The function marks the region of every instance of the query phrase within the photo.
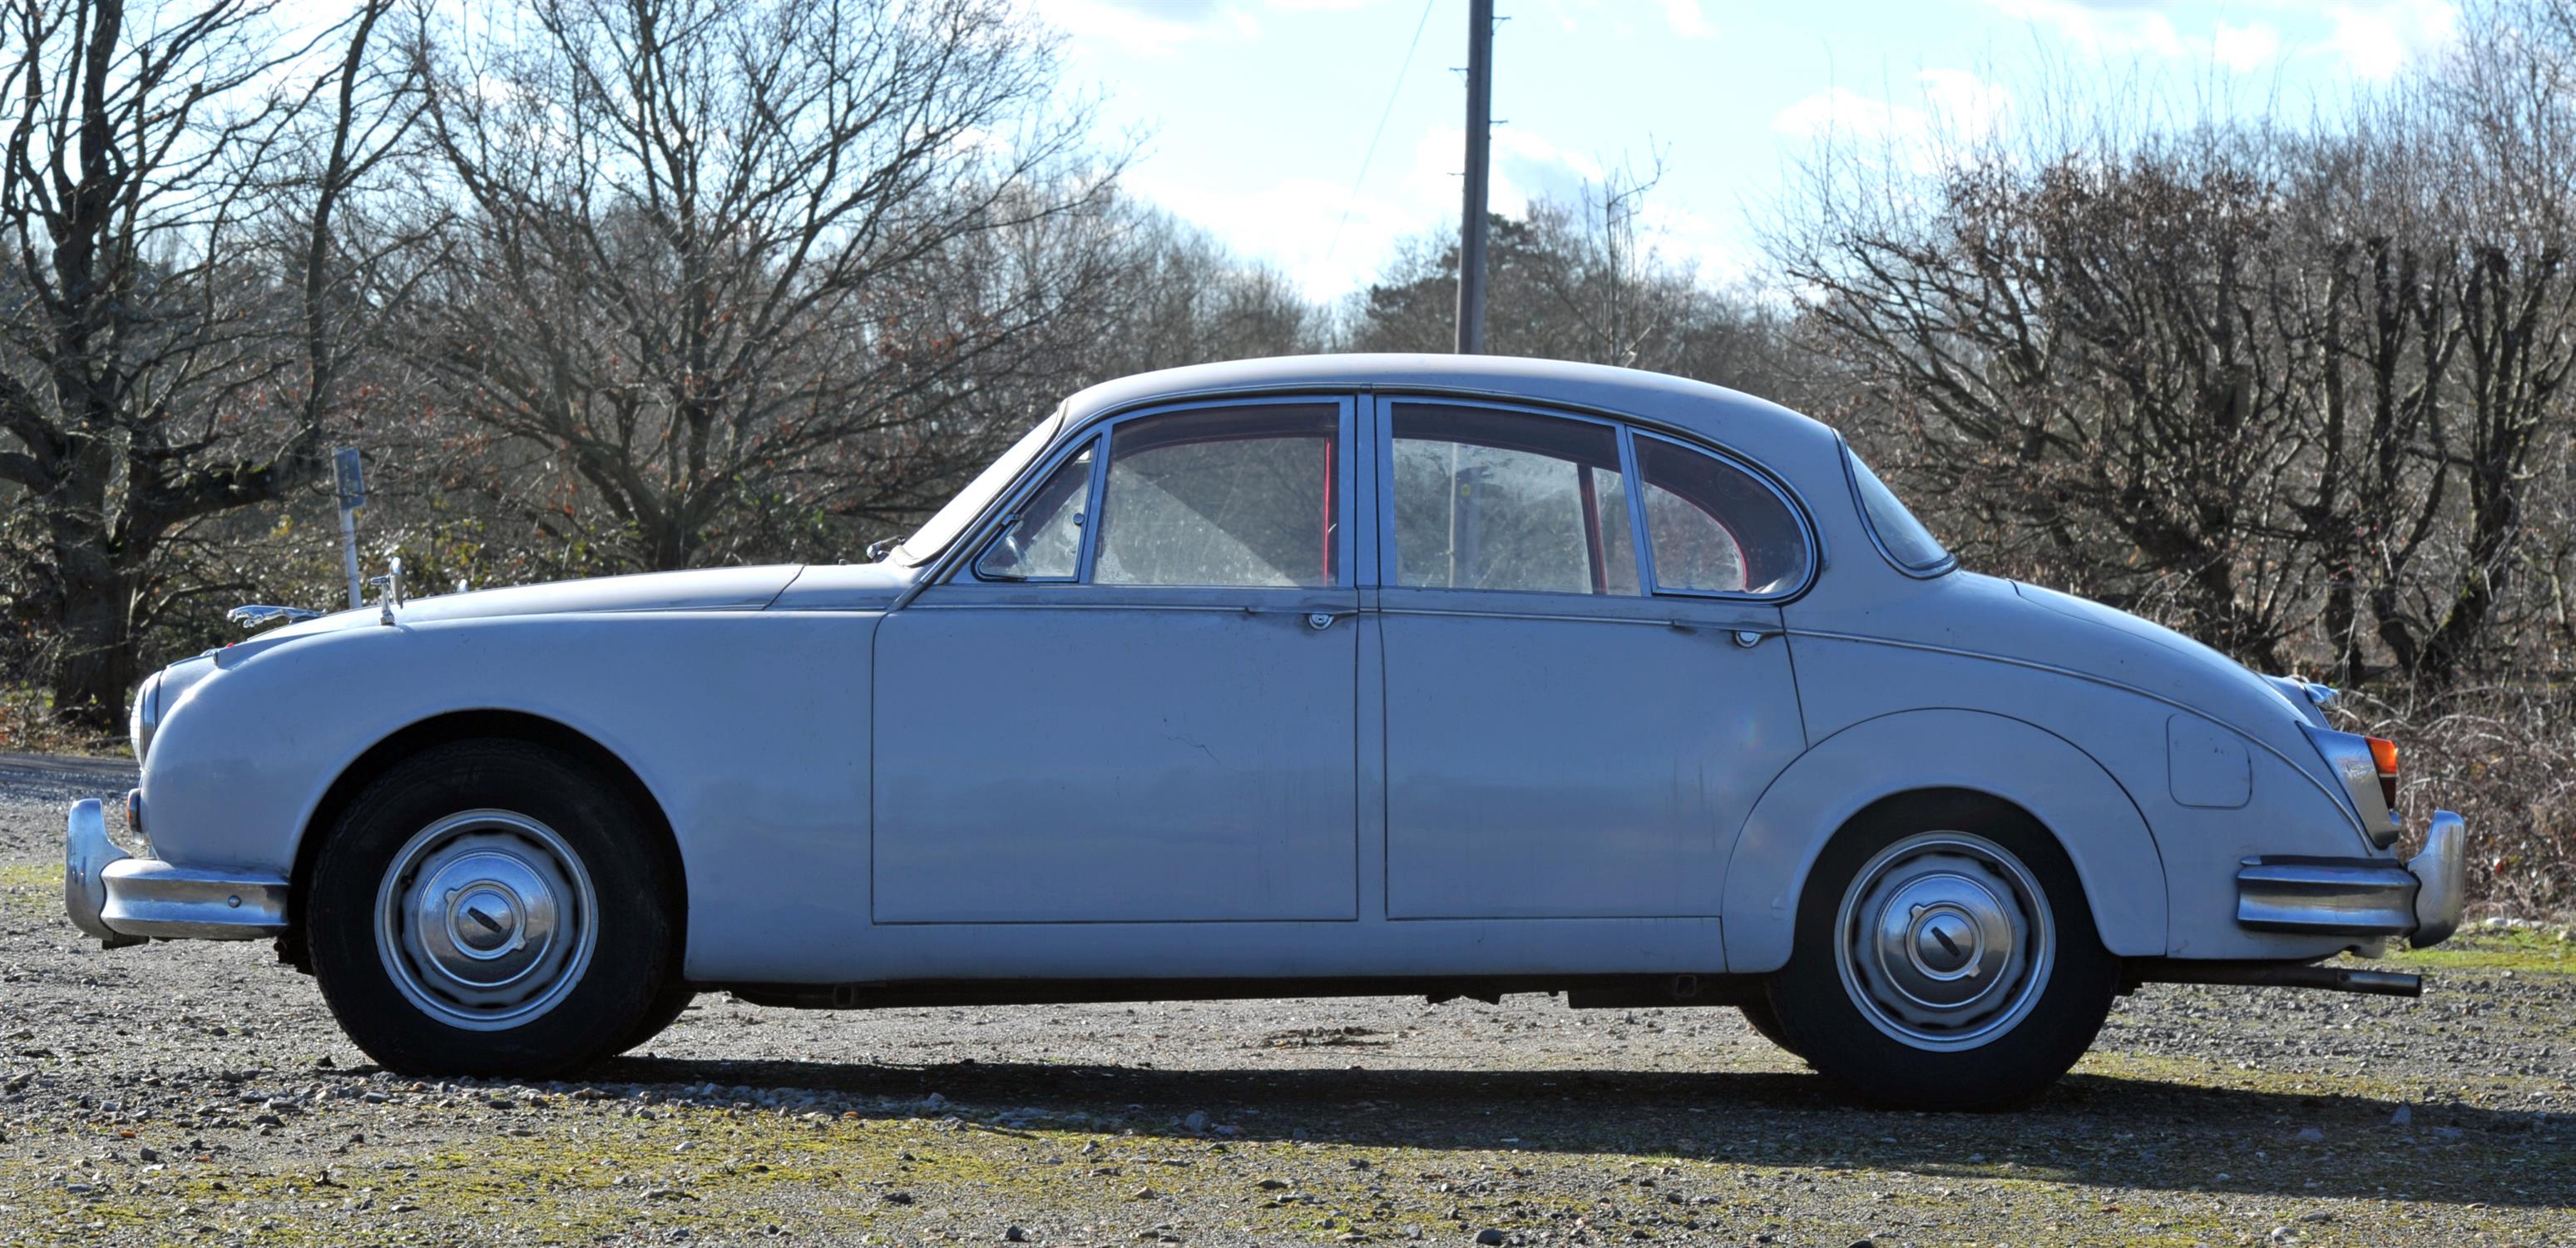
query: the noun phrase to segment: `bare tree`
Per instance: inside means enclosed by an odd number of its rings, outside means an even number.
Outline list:
[[[1710,286],[1692,265],[1667,257],[1646,208],[1661,172],[1658,165],[1642,174],[1622,169],[1567,200],[1538,200],[1518,219],[1495,216],[1489,235],[1488,349],[1494,353],[1578,360],[1660,371],[1778,395],[1790,384],[1776,312],[1755,292]],[[1352,300],[1338,345],[1352,350],[1446,352],[1453,340],[1458,257],[1454,236],[1432,235],[1404,242],[1378,282]]]
[[[586,544],[611,565],[669,569],[756,549],[771,520],[852,508],[851,486],[883,490],[885,511],[917,506],[922,482],[953,477],[952,457],[984,447],[974,389],[1104,276],[1096,266],[1043,269],[1012,265],[1001,236],[1097,210],[1107,169],[1085,168],[1088,116],[1056,110],[1053,44],[999,0],[756,0],[534,0],[444,26],[421,22],[405,52],[430,86],[426,133],[445,172],[417,209],[445,226],[418,271],[388,276],[411,294],[393,345],[403,348],[459,413],[548,458],[567,484],[534,513],[563,540]]]
[[[1814,295],[1802,318],[1823,370],[1841,378],[1845,412],[1989,567],[2049,579],[2168,620],[2253,662],[2282,667],[2316,643],[2348,681],[2384,664],[2435,687],[2453,680],[2495,637],[2524,554],[2531,483],[2564,455],[2565,385],[2576,327],[2566,256],[2570,163],[2538,141],[2556,126],[2527,91],[2534,59],[2504,30],[2434,77],[2358,99],[2346,117],[2298,131],[2212,119],[2147,131],[2069,106],[2002,134],[1928,149],[1823,152],[1772,248],[1790,280]]]
[[[212,516],[277,498],[316,464],[332,379],[329,244],[334,202],[368,162],[358,96],[342,90],[324,125],[334,158],[292,187],[276,177],[320,97],[352,79],[382,2],[307,42],[284,38],[265,5],[230,1],[133,7],[121,0],[18,0],[10,5],[0,83],[17,108],[0,151],[0,248],[5,248],[7,306],[0,309],[0,426],[17,448],[0,453],[0,478],[25,491],[10,537],[23,559],[10,591],[13,607],[55,641],[48,675],[57,715],[96,728],[120,719],[146,629],[213,585],[171,581],[167,556],[177,534]],[[309,243],[300,282],[263,266],[251,241],[271,208],[292,202]]]

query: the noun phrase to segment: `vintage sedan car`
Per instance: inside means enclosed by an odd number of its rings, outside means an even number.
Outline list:
[[[699,990],[816,1008],[1270,996],[1564,992],[1573,1006],[1733,1005],[1768,1037],[1870,1099],[1930,1107],[1991,1106],[2035,1093],[2077,1061],[2118,993],[2144,980],[2262,983],[2412,994],[2415,978],[2320,964],[2340,951],[2443,940],[2462,913],[2462,821],[2434,814],[2420,855],[2399,861],[2395,747],[2330,727],[2321,686],[2258,675],[2168,630],[2079,598],[1963,570],[1831,428],[1738,392],[1633,370],[1481,357],[1341,355],[1191,367],[1106,383],[1069,398],[912,535],[871,564],[733,568],[462,593],[299,621],[167,668],[136,695],[132,740],[143,771],[118,848],[94,799],[71,810],[65,892],[73,920],[103,940],[274,937],[365,1051],[396,1071],[542,1075],[573,1070],[645,1042]]]

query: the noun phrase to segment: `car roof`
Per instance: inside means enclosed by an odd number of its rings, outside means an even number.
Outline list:
[[[1354,389],[1448,393],[1587,409],[1664,424],[1782,467],[1830,454],[1838,439],[1829,427],[1769,401],[1715,385],[1647,371],[1567,361],[1486,355],[1392,354],[1351,353],[1263,358],[1179,367],[1123,377],[1089,387],[1066,400],[1064,430],[1074,430],[1103,415],[1142,405],[1227,394],[1287,390]]]

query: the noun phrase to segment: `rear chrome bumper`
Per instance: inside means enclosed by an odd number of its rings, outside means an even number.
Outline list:
[[[2376,858],[2260,857],[2245,859],[2238,874],[2238,923],[2249,929],[2352,936],[2358,939],[2405,937],[2417,949],[2441,943],[2458,929],[2465,902],[2466,834],[2464,821],[2455,812],[2436,812],[2422,852],[2403,864]]]
[[[148,939],[252,939],[278,935],[286,929],[287,882],[283,878],[182,868],[154,858],[135,858],[108,836],[101,801],[85,798],[71,805],[66,830],[64,892],[66,909],[75,926],[110,948],[142,943]]]

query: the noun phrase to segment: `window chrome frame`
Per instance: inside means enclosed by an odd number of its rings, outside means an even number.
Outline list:
[[[1837,432],[1835,438],[1847,490],[1862,527],[1874,548],[1891,568],[1912,579],[1931,581],[1960,567],[1959,557],[1943,543],[1944,560],[1922,568],[1911,565],[1895,556],[1881,535],[1858,482],[1857,467],[1860,462],[1855,451],[1844,436]],[[1911,511],[1911,507],[1900,499],[1899,503]]]
[[[1772,592],[1722,591],[1663,586],[1660,581],[1648,580],[1652,594],[1749,602],[1783,602],[1801,595],[1816,582],[1821,568],[1821,543],[1811,517],[1782,483],[1741,457],[1658,432],[1626,429],[1627,441],[1644,436],[1685,451],[1708,456],[1766,489],[1786,510],[1798,532],[1804,558],[1802,574],[1791,588]],[[1637,533],[1643,559],[1650,571],[1653,566],[1651,532],[1645,524],[1644,497],[1647,486],[1640,467],[1634,490]],[[1727,532],[1731,539],[1737,537],[1731,528]]]
[[[1825,561],[1821,533],[1800,497],[1778,476],[1749,459],[1687,433],[1629,416],[1512,400],[1486,394],[1431,389],[1385,388],[1373,390],[1376,477],[1377,587],[1387,590],[1522,595],[1555,601],[1634,602],[1679,598],[1771,606],[1782,605],[1805,594],[1819,580]],[[1397,582],[1394,455],[1396,409],[1407,403],[1458,406],[1604,426],[1616,436],[1623,488],[1628,500],[1632,551],[1638,563],[1639,592],[1633,595],[1520,589],[1487,589],[1404,585]],[[1644,486],[1633,439],[1648,436],[1693,453],[1711,456],[1762,485],[1786,507],[1798,530],[1807,556],[1805,575],[1789,589],[1760,594],[1663,587],[1654,580],[1651,544],[1645,521]]]
[[[951,567],[935,570],[928,583],[970,583],[1000,587],[1049,585],[1148,590],[1251,590],[1307,593],[1358,588],[1355,532],[1361,512],[1354,500],[1360,482],[1354,458],[1359,454],[1356,391],[1346,388],[1209,394],[1160,399],[1108,412],[1081,423],[1060,444],[1035,461],[1003,496],[1004,504],[971,528],[954,549],[964,552]],[[1135,420],[1188,413],[1224,411],[1263,406],[1330,406],[1334,411],[1335,462],[1334,499],[1335,579],[1328,585],[1121,585],[1097,586],[1095,577],[1107,476],[1116,448],[1116,428]],[[1008,530],[1029,498],[1086,446],[1093,448],[1077,574],[1071,578],[989,578],[975,569],[986,550]]]
[[[1105,435],[1095,430],[1040,457],[1005,496],[1007,504],[988,535],[971,544],[972,554],[962,564],[969,578],[978,583],[1000,585],[1081,583],[1087,578],[1089,540],[1104,479]],[[1065,465],[1080,457],[1086,449],[1093,452],[1085,489],[1075,572],[1070,576],[1019,577],[986,575],[980,565],[1018,521],[1027,502]]]

